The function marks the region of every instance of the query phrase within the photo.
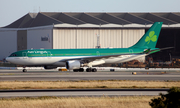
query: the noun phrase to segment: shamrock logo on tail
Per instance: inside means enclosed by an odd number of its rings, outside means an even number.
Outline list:
[[[151,41],[155,42],[156,40],[157,42],[157,36],[153,34],[156,34],[154,33],[156,32],[152,31],[148,34],[150,35],[146,37],[145,42],[148,42],[147,44],[151,43],[149,42]]]

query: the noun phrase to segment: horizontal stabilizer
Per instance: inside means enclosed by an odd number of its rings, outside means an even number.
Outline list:
[[[149,54],[163,50],[175,48],[173,47],[168,47],[164,48],[157,48],[152,50],[150,49],[145,50],[143,53],[148,54]]]

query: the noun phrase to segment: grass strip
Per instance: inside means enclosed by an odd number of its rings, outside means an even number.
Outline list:
[[[154,96],[130,96],[124,97],[120,96],[116,97],[110,97],[106,96],[98,97],[52,97],[42,96],[44,97],[29,98],[31,97],[15,98],[1,98],[0,101],[0,108],[150,108],[149,103],[152,98],[154,98]]]
[[[0,87],[1,91],[3,89],[72,89],[81,89],[86,88],[84,89],[91,88],[167,88],[176,87],[180,87],[180,81],[140,81],[122,80],[100,80],[98,81],[1,81],[0,83]]]

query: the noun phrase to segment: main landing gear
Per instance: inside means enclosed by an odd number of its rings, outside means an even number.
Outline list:
[[[97,69],[95,68],[88,68],[87,67],[86,72],[97,72]]]
[[[95,68],[88,68],[87,67],[86,72],[97,72],[97,69]],[[82,68],[78,69],[73,69],[74,72],[84,72],[84,69]]]

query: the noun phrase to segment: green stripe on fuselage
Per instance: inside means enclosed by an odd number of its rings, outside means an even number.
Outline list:
[[[144,48],[102,48],[98,49],[48,49],[38,50],[40,49],[36,50],[24,50],[13,53],[14,54],[16,54],[16,57],[21,57],[25,56],[32,57],[44,57],[49,56],[53,57],[60,56],[103,56],[110,55],[127,54],[131,54],[142,53],[144,50]]]

